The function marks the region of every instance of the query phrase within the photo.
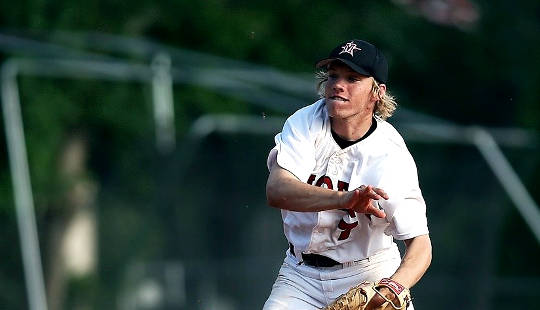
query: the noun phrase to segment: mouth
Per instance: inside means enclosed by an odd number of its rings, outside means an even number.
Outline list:
[[[348,101],[348,99],[338,96],[331,96],[329,97],[328,98],[328,99],[337,101],[341,101],[343,102]]]

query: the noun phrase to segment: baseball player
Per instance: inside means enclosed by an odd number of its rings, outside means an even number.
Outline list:
[[[423,276],[431,261],[431,244],[428,232],[425,203],[420,190],[415,163],[399,133],[385,119],[391,116],[396,107],[395,99],[387,92],[388,65],[385,57],[375,46],[365,41],[354,39],[341,44],[331,51],[330,56],[317,62],[320,100],[299,110],[287,119],[282,130],[275,138],[275,146],[269,153],[267,163],[270,172],[266,189],[268,205],[281,209],[285,235],[289,243],[285,258],[269,297],[264,306],[264,310],[312,310],[326,307],[352,287],[366,281],[382,284],[364,309],[372,309],[393,303],[396,308],[414,308],[407,298],[406,304],[399,306],[400,293],[409,289]],[[407,247],[402,259],[394,240],[403,240]]]

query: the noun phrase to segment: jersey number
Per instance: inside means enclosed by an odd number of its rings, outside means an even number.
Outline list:
[[[343,231],[339,234],[338,240],[344,240],[349,238],[352,229],[359,225],[357,221],[350,223],[345,222],[344,219],[341,219],[338,225],[338,228]],[[332,181],[328,176],[323,175],[316,181],[315,186],[321,187],[324,186],[332,191],[333,187]],[[348,191],[349,183],[341,181],[338,181],[337,188],[338,191]],[[349,214],[348,215],[352,218],[356,218],[356,215],[354,211],[350,209],[341,209]],[[312,185],[315,180],[316,176],[312,174],[308,179],[307,183]]]

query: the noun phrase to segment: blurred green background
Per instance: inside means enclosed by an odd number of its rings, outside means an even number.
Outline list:
[[[430,132],[411,130],[411,124],[483,126],[496,133],[525,133],[498,137],[504,153],[536,202],[540,201],[540,174],[537,133],[540,127],[540,2],[533,0],[504,1],[500,0],[246,1],[209,0],[197,1],[28,1],[0,2],[0,58],[5,81],[8,63],[21,65],[17,76],[47,297],[48,309],[159,309],[222,310],[261,309],[271,289],[287,247],[279,211],[266,206],[264,189],[267,175],[266,157],[284,117],[301,106],[309,104],[316,98],[313,64],[338,43],[354,37],[370,41],[383,50],[390,63],[389,89],[398,99],[400,111],[389,121],[402,131],[417,163],[421,184],[427,204],[433,247],[433,264],[413,291],[415,309],[539,309],[540,245],[476,148],[462,140],[420,139]],[[27,309],[28,305],[5,133],[0,136],[0,309]],[[161,141],[154,110],[157,94],[172,94],[173,128],[166,127]],[[172,79],[172,91],[167,93],[167,80]],[[165,91],[152,83],[159,80]]]

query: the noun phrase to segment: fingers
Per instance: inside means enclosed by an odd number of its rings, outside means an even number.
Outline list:
[[[386,192],[382,189],[378,188],[373,188],[373,191],[386,200],[390,199],[389,198],[389,197]]]
[[[373,215],[379,218],[385,218],[386,216],[385,212],[384,211],[379,209],[375,207],[371,204],[370,205],[366,213],[372,214]]]
[[[361,191],[371,199],[375,200],[384,199],[386,200],[390,198],[389,197],[386,192],[382,189],[373,187],[374,186],[369,185],[367,186],[363,185],[358,188]]]
[[[372,203],[381,199],[388,199],[388,196],[385,191],[379,188],[375,188],[369,184],[368,186],[362,185],[353,192],[353,196],[350,196],[348,202],[350,206],[349,208],[353,209],[355,212],[369,214],[373,215],[379,218],[385,218],[386,216],[385,212]]]
[[[374,305],[377,305],[377,307],[381,305],[385,302],[388,301],[398,305],[400,304],[399,299],[395,293],[389,289],[385,287],[381,287],[383,288],[376,288],[377,294],[373,296],[372,301],[374,301]]]
[[[372,298],[369,302],[365,309],[368,310],[376,309],[378,308],[385,303],[385,300],[380,296],[376,294]]]

